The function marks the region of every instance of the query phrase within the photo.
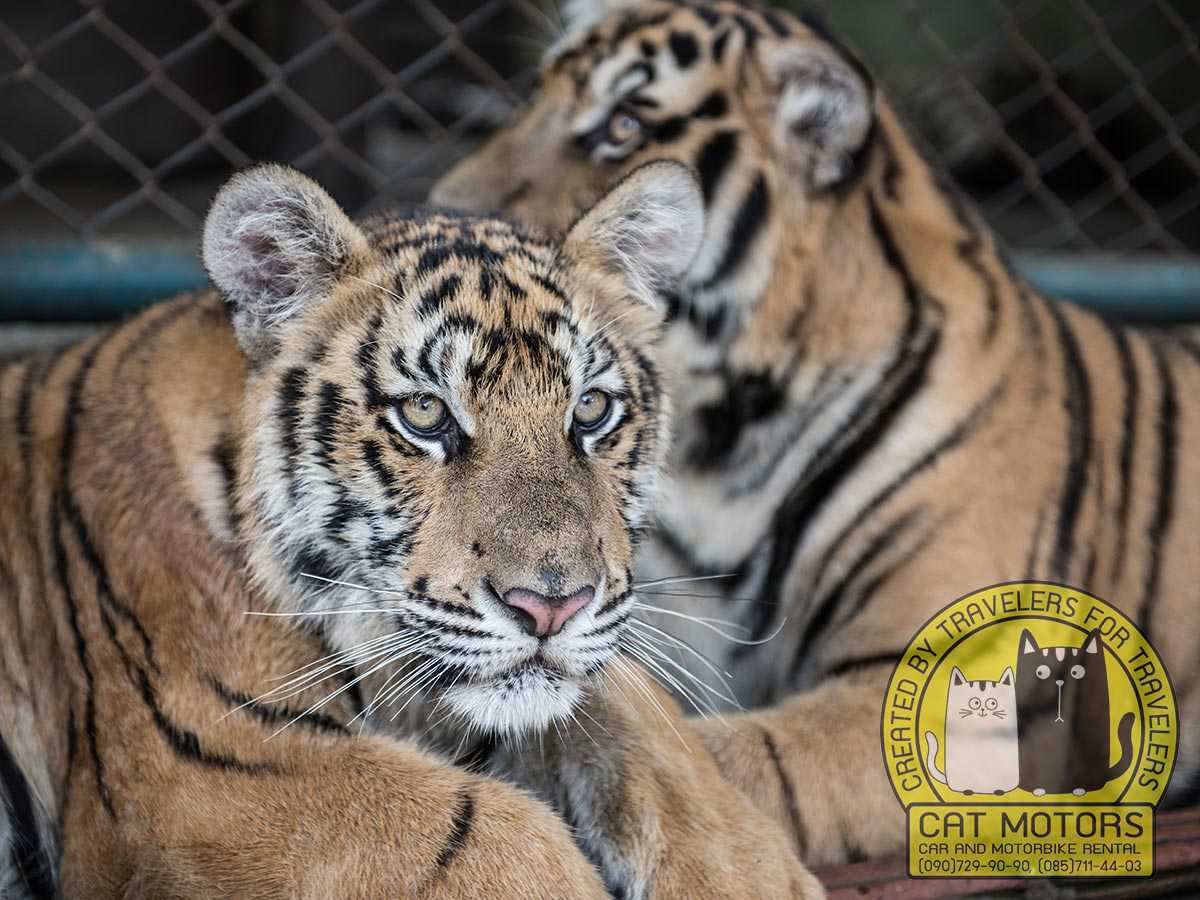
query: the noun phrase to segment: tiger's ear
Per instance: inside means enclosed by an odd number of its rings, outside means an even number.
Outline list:
[[[657,309],[659,291],[672,289],[688,269],[700,247],[704,225],[703,201],[698,181],[684,165],[669,161],[656,161],[638,168],[616,185],[571,227],[564,241],[564,253],[583,265],[622,277],[630,294]]]
[[[1006,686],[1010,686],[1013,684],[1014,674],[1011,666],[1005,669],[998,683]]]
[[[814,34],[778,42],[763,42],[760,52],[765,75],[775,98],[775,118],[773,140],[784,159],[808,181],[811,190],[819,191],[833,187],[851,176],[858,162],[857,154],[865,145],[873,124],[874,88],[868,72],[850,52],[823,35]]]
[[[1021,655],[1035,653],[1040,649],[1035,639],[1032,634],[1028,629],[1024,629],[1019,642]]]
[[[338,277],[355,268],[369,252],[366,238],[328,194],[309,178],[284,166],[266,164],[237,174],[218,192],[206,219],[203,240],[203,259],[210,278],[230,303],[236,337],[252,363],[273,352],[281,325],[325,295]]]
[[[1099,652],[1101,636],[1098,628],[1090,632],[1081,646],[1082,651],[1087,654],[1095,654]]]
[[[956,665],[952,670],[951,675],[951,686],[961,686],[967,682],[961,671]]]

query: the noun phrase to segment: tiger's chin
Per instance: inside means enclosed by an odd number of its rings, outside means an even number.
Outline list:
[[[583,696],[583,687],[575,680],[539,665],[529,665],[488,680],[456,685],[446,690],[440,702],[460,716],[473,727],[487,733],[513,735],[545,729],[556,721],[570,718],[574,708]]]

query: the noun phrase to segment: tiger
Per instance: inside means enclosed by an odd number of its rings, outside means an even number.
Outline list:
[[[1185,450],[1199,433],[1200,345],[1194,334],[1128,326],[1041,295],[1010,267],[1000,240],[942,170],[924,157],[862,62],[816,18],[756,4],[718,0],[574,0],[564,8],[565,34],[547,51],[529,104],[435,184],[429,199],[445,207],[497,210],[554,230],[627,172],[649,160],[677,160],[698,172],[706,210],[702,247],[669,303],[663,362],[676,409],[672,447],[652,533],[641,543],[634,572],[642,579],[689,574],[696,580],[647,597],[665,611],[656,625],[697,650],[684,656],[695,678],[708,678],[701,655],[732,674],[732,695],[745,709],[709,695],[724,717],[688,720],[728,778],[772,814],[810,865],[832,864],[895,853],[904,845],[904,816],[886,777],[880,743],[883,690],[909,639],[946,603],[990,584],[1032,579],[1076,585],[1115,604],[1137,622],[1164,659],[1179,694],[1180,754],[1166,802],[1200,799],[1198,656],[1200,563],[1191,544],[1200,527],[1200,457]]]
[[[0,373],[0,897],[11,898],[468,898],[729,897],[753,883],[756,896],[820,898],[822,889],[793,852],[787,833],[722,776],[697,741],[683,742],[683,717],[669,694],[621,653],[637,617],[631,549],[650,512],[670,425],[657,355],[664,313],[656,294],[691,261],[702,231],[700,186],[682,165],[654,162],[613,187],[558,241],[498,218],[381,212],[356,223],[306,175],[270,163],[236,175],[216,196],[205,223],[202,254],[213,287],[159,304],[64,350],[6,364]],[[459,748],[484,732],[519,771],[523,751],[536,755],[542,781],[497,778]]]

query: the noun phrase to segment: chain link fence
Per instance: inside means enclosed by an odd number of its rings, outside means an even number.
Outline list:
[[[0,7],[0,260],[46,247],[118,247],[135,258],[138,248],[175,239],[193,248],[208,200],[230,172],[257,160],[282,160],[312,174],[352,211],[387,202],[421,200],[437,177],[509,115],[526,94],[541,51],[560,29],[552,0],[120,0],[77,3],[48,0]],[[1017,250],[1191,257],[1200,251],[1200,0],[827,0],[808,4],[864,56],[931,154],[941,160]]]

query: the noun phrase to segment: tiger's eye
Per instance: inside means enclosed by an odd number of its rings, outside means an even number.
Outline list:
[[[575,425],[585,430],[594,429],[600,426],[607,418],[611,405],[611,401],[608,395],[601,391],[591,390],[581,395],[575,407],[574,414]]]
[[[1050,668],[1046,665],[1043,664],[1038,666],[1035,672],[1036,678],[1043,680],[1048,678],[1050,674]]]
[[[641,133],[643,124],[633,115],[626,110],[618,108],[610,117],[608,129],[610,142],[615,145],[620,146]]]
[[[1072,678],[1077,680],[1083,678],[1085,671],[1084,666],[1076,664],[1070,670],[1070,674]]]
[[[399,411],[404,423],[416,432],[431,433],[440,429],[448,419],[448,409],[441,399],[429,394],[418,394],[403,399],[399,405]]]

